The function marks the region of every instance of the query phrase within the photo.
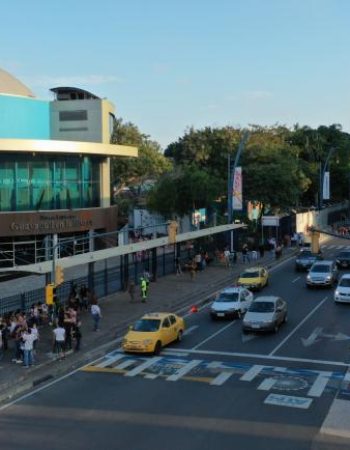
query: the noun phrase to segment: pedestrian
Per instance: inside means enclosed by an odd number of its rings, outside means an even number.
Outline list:
[[[147,282],[145,278],[143,277],[141,277],[140,280],[141,298],[141,302],[145,303],[147,299]]]
[[[23,347],[23,367],[28,368],[33,364],[33,346],[34,338],[35,338],[30,327],[28,329],[24,331],[22,335]]]
[[[176,275],[181,275],[182,273],[181,265],[180,260],[178,256],[176,256],[175,261],[175,265]]]
[[[242,257],[243,263],[250,262],[249,253],[248,245],[246,244],[244,244],[242,248]]]
[[[228,268],[230,265],[230,252],[228,248],[225,248],[224,253],[225,266]]]
[[[260,259],[264,257],[265,248],[263,243],[260,243],[259,247],[258,250],[259,248],[259,253]]]
[[[81,325],[80,320],[73,328],[73,336],[75,340],[75,351],[79,351],[80,349],[82,335],[81,330]]]
[[[2,360],[3,356],[3,339],[2,337],[4,325],[1,322],[0,327],[0,361]]]
[[[98,304],[97,299],[94,295],[94,297],[91,307],[91,313],[93,320],[93,324],[94,328],[93,329],[94,331],[98,331],[99,329],[99,324],[100,320],[102,317],[101,310]]]
[[[191,262],[189,267],[190,275],[191,280],[194,281],[195,276],[196,272],[196,268],[197,266],[195,261],[194,258]]]
[[[65,330],[60,322],[57,321],[57,325],[56,326],[53,330],[54,339],[53,344],[53,349],[55,355],[56,353],[57,359],[61,360],[65,358],[65,345],[64,347],[65,339]]]
[[[80,289],[79,293],[81,305],[81,307],[85,309],[86,312],[88,309],[88,290],[84,283]]]
[[[134,302],[135,290],[135,284],[134,280],[130,280],[128,288],[128,290],[130,297],[130,301],[131,303]]]

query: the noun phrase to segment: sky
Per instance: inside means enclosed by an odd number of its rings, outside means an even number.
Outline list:
[[[345,0],[47,0],[1,0],[0,55],[0,67],[9,72],[30,88],[39,98],[52,99],[49,88],[61,86],[80,87],[112,101],[116,107],[116,116],[137,125],[140,131],[159,143],[163,149],[183,136],[190,127],[197,129],[226,126],[245,127],[252,125],[272,126],[277,124],[292,127],[296,124],[315,127],[337,123],[350,133],[350,1]]]

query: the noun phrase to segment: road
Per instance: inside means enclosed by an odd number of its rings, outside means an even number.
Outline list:
[[[0,413],[1,433],[1,447],[8,450],[25,448],[31,450],[40,446],[50,449],[103,449],[108,448],[140,450],[158,449],[175,450],[210,450],[219,449],[260,450],[349,449],[350,442],[328,437],[320,438],[318,433],[335,398],[350,400],[349,375],[350,349],[349,305],[334,305],[333,290],[308,290],[305,286],[305,274],[294,272],[293,260],[283,263],[272,270],[269,286],[264,289],[264,294],[279,294],[289,303],[288,323],[282,326],[277,334],[242,335],[240,320],[226,321],[212,321],[209,316],[209,305],[204,306],[198,313],[186,317],[187,329],[183,341],[164,349],[158,357],[123,354],[119,348],[100,359],[76,371],[63,379],[3,407]],[[325,257],[333,257],[343,243],[338,239],[324,247]]]

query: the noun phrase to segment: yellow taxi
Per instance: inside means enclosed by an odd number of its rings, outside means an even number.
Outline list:
[[[250,267],[244,270],[244,272],[240,274],[237,284],[250,290],[260,290],[264,287],[268,285],[268,280],[269,276],[268,271],[265,267],[259,266],[254,267]]]
[[[158,313],[149,313],[145,315],[133,325],[132,325],[122,341],[122,348],[125,352],[142,353],[148,353],[159,354],[162,348],[163,347],[174,341],[181,341],[185,327],[184,319],[173,313],[160,312]]]

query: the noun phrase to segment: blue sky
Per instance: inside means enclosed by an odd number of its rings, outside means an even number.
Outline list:
[[[82,87],[111,100],[116,106],[118,116],[137,125],[141,131],[160,143],[163,148],[183,135],[188,127],[267,125],[282,124],[290,127],[297,123],[314,127],[339,123],[345,131],[350,131],[350,2],[345,0],[105,0],[1,0],[0,55],[0,67],[8,71],[30,87],[39,98],[50,98],[49,88],[62,85]]]

